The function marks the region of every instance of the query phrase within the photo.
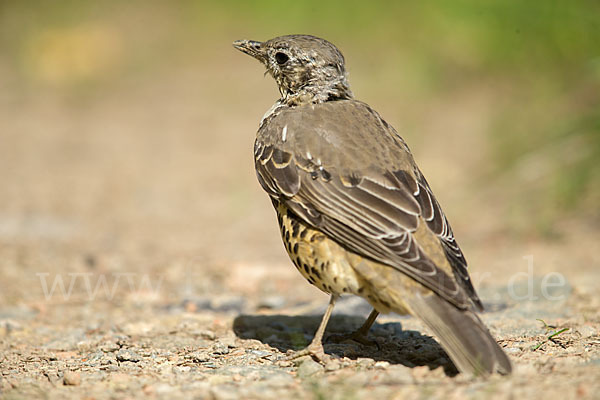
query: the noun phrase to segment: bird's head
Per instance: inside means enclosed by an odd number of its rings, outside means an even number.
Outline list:
[[[278,84],[283,101],[289,105],[297,105],[322,102],[332,100],[352,98],[346,74],[343,55],[334,45],[323,39],[308,35],[290,35],[278,37],[264,42],[248,40],[238,40],[233,43],[235,48],[255,58],[265,65],[267,72],[271,74]]]

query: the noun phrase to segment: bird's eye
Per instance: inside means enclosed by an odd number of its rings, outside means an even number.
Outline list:
[[[277,52],[275,55],[275,59],[278,64],[281,65],[285,64],[289,59],[288,55],[285,55],[287,54],[281,52]]]

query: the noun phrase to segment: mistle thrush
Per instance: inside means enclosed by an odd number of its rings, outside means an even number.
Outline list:
[[[510,361],[475,312],[483,308],[469,277],[466,260],[455,239],[451,228],[427,181],[417,166],[407,145],[393,127],[368,105],[355,99],[350,89],[342,53],[329,41],[308,35],[288,35],[262,42],[246,40],[233,42],[236,48],[260,61],[277,82],[281,96],[261,120],[254,148],[255,164],[258,180],[271,199],[276,211],[285,247],[295,266],[308,281],[331,296],[328,308],[311,344],[301,353],[323,358],[322,337],[336,299],[344,293],[364,297],[375,308],[361,330],[364,335],[379,313],[411,314],[421,319],[433,332],[460,371],[473,374],[486,375],[497,371],[504,374],[512,372]]]

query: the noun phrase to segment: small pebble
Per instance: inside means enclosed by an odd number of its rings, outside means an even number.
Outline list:
[[[367,358],[358,358],[357,361],[358,366],[365,368],[367,368],[373,366],[375,363],[373,359]]]
[[[220,355],[225,355],[230,353],[229,347],[222,343],[216,343],[213,347],[213,354]]]
[[[106,353],[112,352],[116,351],[120,349],[119,345],[117,345],[117,343],[113,341],[106,341],[100,346],[100,350],[101,350]]]
[[[324,367],[310,358],[306,358],[298,365],[297,376],[300,378],[306,378],[315,375],[324,371]]]
[[[327,372],[339,370],[341,367],[340,362],[336,360],[330,360],[332,361],[328,361],[325,365],[325,371],[329,371]]]
[[[390,366],[390,363],[386,361],[379,361],[374,364],[375,369],[385,370],[386,369]]]
[[[66,371],[63,376],[63,384],[65,385],[72,386],[76,386],[80,385],[81,381],[81,377],[79,373],[78,372],[70,371]]]
[[[44,374],[52,384],[56,384],[60,379],[60,378],[57,372],[55,371],[46,371],[42,374]]]
[[[207,353],[199,352],[196,352],[189,354],[185,357],[187,358],[193,361],[193,362],[200,363],[206,362],[210,360],[210,358]]]
[[[293,362],[285,359],[284,359],[277,361],[276,365],[283,368],[291,367],[293,364]]]
[[[120,349],[116,354],[116,359],[121,362],[127,361],[134,362],[138,362],[142,359],[141,358],[136,352],[130,349]]]
[[[249,353],[259,358],[266,358],[272,356],[272,353],[266,351],[256,350],[251,350]]]

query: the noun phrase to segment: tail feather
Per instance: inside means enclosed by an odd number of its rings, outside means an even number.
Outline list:
[[[401,314],[409,313],[419,318],[431,329],[458,369],[463,373],[487,376],[497,371],[502,374],[508,374],[512,372],[511,362],[474,311],[459,308],[425,288],[415,282],[409,277],[381,264],[365,262],[362,258],[359,262],[353,262],[352,266],[362,279],[363,291],[361,295],[372,301],[372,305],[379,311],[384,313],[392,311]],[[374,297],[379,301],[373,301]]]
[[[453,305],[433,294],[429,295],[422,295],[418,294],[406,300],[413,314],[423,320],[426,325],[431,329],[440,341],[442,345],[460,372],[486,376],[497,371],[502,374],[510,374],[512,370],[511,364],[507,356],[497,343],[483,323],[473,311],[458,309]]]

